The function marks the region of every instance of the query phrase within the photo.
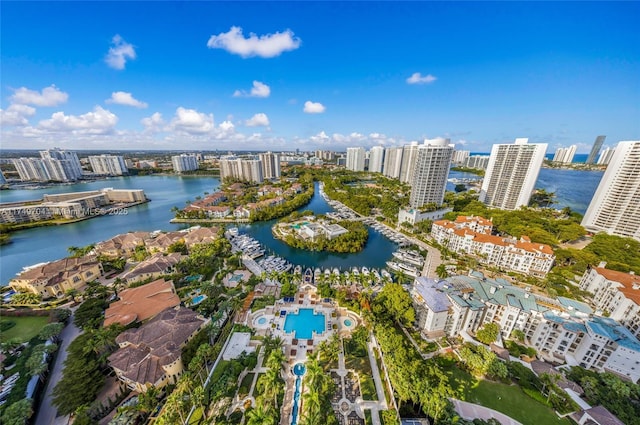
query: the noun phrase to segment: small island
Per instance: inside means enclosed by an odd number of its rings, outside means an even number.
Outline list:
[[[316,251],[324,251],[342,253],[354,253],[363,249],[368,239],[368,231],[365,225],[359,221],[341,220],[335,220],[323,215],[314,215],[312,211],[304,211],[300,213],[293,213],[272,227],[274,237],[283,241],[292,247]]]

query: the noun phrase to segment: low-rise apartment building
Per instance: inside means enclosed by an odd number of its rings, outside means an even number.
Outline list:
[[[552,249],[549,245],[533,242],[528,237],[523,235],[518,239],[492,235],[492,225],[491,221],[481,217],[469,217],[459,216],[456,221],[438,220],[433,223],[431,234],[438,243],[457,253],[463,253],[477,258],[480,262],[501,268],[537,277],[544,278],[551,268],[555,260],[555,256]]]
[[[584,274],[579,284],[580,288],[593,294],[592,300],[595,309],[618,321],[630,330],[636,337],[640,338],[640,276],[630,273],[625,273],[604,268],[606,263],[601,263],[599,267],[590,267]]]

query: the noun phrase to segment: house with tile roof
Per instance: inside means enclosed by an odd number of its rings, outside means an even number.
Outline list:
[[[174,270],[175,265],[179,262],[182,257],[181,253],[173,253],[167,254],[159,253],[155,253],[145,260],[136,265],[133,269],[122,275],[122,278],[129,284],[148,279],[160,277],[164,275],[171,274]]]
[[[110,304],[105,313],[104,327],[117,323],[126,326],[132,323],[148,320],[167,308],[175,307],[180,305],[180,299],[176,293],[175,288],[172,281],[166,281],[163,279],[159,279],[150,283],[134,288],[130,288],[123,290],[118,293],[118,300]]]
[[[200,244],[210,243],[214,241],[218,238],[218,234],[220,229],[214,226],[212,227],[193,227],[187,230],[189,231],[183,234],[183,238],[188,248]]]
[[[586,270],[579,284],[580,288],[593,294],[592,301],[595,308],[602,313],[606,312],[608,316],[618,321],[630,330],[636,337],[640,338],[640,276],[630,273],[626,273],[603,268],[607,263],[601,263],[599,267],[591,267]]]
[[[514,271],[537,277],[544,278],[551,268],[555,260],[555,256],[552,249],[549,245],[532,242],[528,236],[523,235],[518,239],[494,235],[492,233],[492,222],[482,217],[468,216],[459,216],[456,221],[438,220],[433,223],[431,234],[438,243],[457,253],[463,253],[477,258],[480,262],[508,270]]]
[[[102,266],[95,255],[87,255],[80,257],[71,257],[34,266],[20,273],[9,282],[9,286],[16,291],[21,292],[29,292],[40,296],[44,299],[53,298],[61,298],[65,296],[66,291],[73,289],[80,290],[89,282],[97,279],[102,275],[103,271]]]
[[[145,246],[145,241],[151,237],[150,232],[130,232],[123,234],[117,235],[111,239],[97,243],[94,249],[97,255],[111,258],[128,257],[134,253],[136,248],[140,246]]]
[[[134,391],[144,392],[151,386],[158,388],[171,384],[175,384],[185,369],[181,359],[182,349],[197,333],[209,323],[211,319],[206,319],[193,311],[182,307],[166,309],[139,328],[128,329],[115,338],[120,348],[108,358],[109,365],[113,368],[118,378]]]

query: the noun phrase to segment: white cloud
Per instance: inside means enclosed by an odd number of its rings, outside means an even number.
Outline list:
[[[430,84],[436,81],[437,79],[436,77],[430,74],[423,76],[418,71],[405,80],[409,84]]]
[[[134,98],[131,93],[120,91],[116,92],[113,92],[110,98],[105,101],[106,103],[130,106],[143,109],[148,107],[147,103],[140,101]]]
[[[193,109],[187,109],[182,107],[178,107],[174,117],[171,122],[171,129],[173,130],[190,134],[199,134],[210,133],[214,128],[214,121],[213,114],[209,114],[201,113]]]
[[[27,117],[33,116],[37,110],[34,108],[26,105],[18,104],[11,104],[6,110],[0,109],[0,124],[6,126],[24,126],[28,125],[28,121]]]
[[[112,39],[112,47],[110,47],[107,55],[105,61],[109,67],[118,70],[123,70],[128,59],[136,59],[136,53],[133,45],[125,41],[120,35],[116,34]]]
[[[45,88],[40,92],[22,87],[16,89],[10,99],[12,103],[21,104],[26,104],[45,107],[57,106],[58,105],[64,103],[68,100],[68,94],[59,90],[54,84]]]
[[[104,109],[100,106],[96,106],[93,111],[79,116],[71,115],[67,115],[63,112],[57,112],[53,114],[50,119],[40,121],[37,129],[53,132],[69,132],[81,134],[110,134],[118,121],[118,117],[109,111]]]
[[[318,102],[307,101],[304,103],[304,107],[303,111],[306,113],[313,114],[317,114],[322,113],[326,110],[325,106]]]
[[[212,49],[223,49],[230,53],[239,55],[244,58],[256,56],[264,58],[270,58],[275,57],[286,51],[295,50],[300,46],[301,40],[295,36],[291,30],[258,36],[254,33],[250,33],[249,37],[245,38],[240,27],[233,26],[228,32],[216,35],[212,35],[208,41],[207,46]]]
[[[165,124],[165,122],[162,117],[161,113],[157,112],[148,117],[143,118],[141,121],[142,125],[145,127],[145,131],[152,132],[156,132],[161,131]]]
[[[236,90],[233,95],[235,97],[257,97],[264,98],[269,97],[270,93],[270,87],[262,82],[253,80],[253,86],[249,93],[244,90]]]
[[[233,132],[235,129],[235,127],[233,123],[229,121],[224,121],[219,125],[219,129],[223,131],[224,132]]]
[[[254,115],[250,119],[245,121],[245,125],[249,127],[265,126],[266,127],[270,125],[269,119],[267,115],[264,113],[258,113]]]

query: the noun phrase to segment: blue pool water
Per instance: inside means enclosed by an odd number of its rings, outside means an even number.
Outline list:
[[[199,295],[197,296],[192,298],[192,304],[195,305],[196,305],[202,302],[208,296],[204,295]]]
[[[314,309],[308,308],[306,309],[300,309],[298,313],[289,313],[286,317],[284,327],[285,332],[290,333],[295,331],[295,338],[302,339],[308,339],[312,338],[312,332],[314,331],[319,334],[325,331],[325,317],[323,313],[315,314]]]
[[[344,320],[344,325],[348,327],[350,327],[352,324],[351,320],[347,319]]]
[[[266,323],[267,321],[267,319],[263,317],[262,317],[257,320],[258,325],[259,324],[262,325]]]
[[[306,366],[302,363],[297,363],[293,368],[293,372],[296,376],[294,396],[294,403],[292,411],[292,418],[291,425],[296,425],[299,411],[300,388],[301,382],[301,377],[305,374],[306,370]],[[311,310],[310,308],[305,310]]]
[[[296,363],[298,364],[294,365],[293,370],[294,375],[298,376],[302,376],[305,374],[306,370],[306,366],[302,363]]]

